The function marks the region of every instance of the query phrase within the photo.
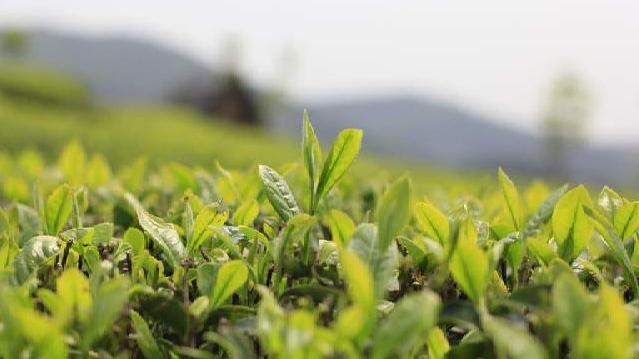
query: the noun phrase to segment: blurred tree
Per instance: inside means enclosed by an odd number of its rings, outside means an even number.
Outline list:
[[[544,139],[546,162],[546,167],[549,174],[559,177],[567,176],[569,164],[568,160],[570,149],[575,147],[585,142],[587,135],[587,127],[590,115],[591,105],[591,96],[579,76],[573,73],[562,73],[554,80],[551,86],[542,115],[542,132]]]
[[[28,44],[28,34],[24,31],[16,29],[4,30],[0,35],[0,46],[2,54],[5,57],[16,60],[22,59],[25,55],[27,50]]]
[[[239,42],[232,37],[225,45],[223,52],[224,56],[222,63],[223,70],[221,74],[205,79],[195,79],[179,89],[172,97],[175,102],[191,106],[205,113],[215,115],[221,118],[249,125],[261,125],[263,121],[262,114],[260,110],[258,92],[251,88],[239,69],[239,64],[241,56],[241,48]]]

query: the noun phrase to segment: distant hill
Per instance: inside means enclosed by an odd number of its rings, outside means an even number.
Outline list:
[[[447,104],[421,97],[405,96],[382,96],[370,98],[325,102],[309,102],[298,106],[294,105],[272,120],[272,125],[276,131],[299,136],[302,110],[308,108],[320,137],[326,142],[343,127],[357,127],[365,130],[364,150],[371,153],[458,168],[486,168],[491,170],[500,165],[518,173],[540,175],[543,171],[543,146],[541,139],[531,134],[502,125],[498,121]],[[109,102],[161,102],[184,84],[209,84],[201,80],[214,75],[214,71],[203,64],[175,50],[147,41],[123,37],[89,37],[39,30],[32,33],[29,57],[31,61],[55,67],[84,79],[97,97]],[[634,154],[639,150],[627,148],[588,146],[572,155],[569,174],[577,180],[618,185],[633,185],[639,173]]]
[[[364,147],[368,152],[458,168],[481,168],[494,169],[497,165],[522,174],[543,174],[544,168],[543,140],[532,134],[505,126],[474,113],[423,98],[407,96],[383,96],[356,100],[314,103],[293,107],[274,124],[277,130],[297,134],[301,131],[301,116],[303,108],[307,108],[320,138],[327,142],[343,127],[353,127],[365,129]],[[569,172],[571,177],[584,181],[628,185],[638,178],[631,149],[624,148],[588,146],[571,152]]]
[[[212,71],[203,64],[177,51],[149,41],[117,36],[101,37],[82,36],[35,29],[30,35],[27,57],[30,62],[50,66],[75,75],[84,81],[96,97],[108,102],[129,103],[149,102],[154,103],[161,102],[174,91],[186,82],[212,75]]]
[[[14,100],[34,102],[51,106],[78,107],[88,107],[91,102],[91,97],[86,88],[82,83],[72,76],[53,70],[49,67],[41,67],[15,63],[0,63],[0,94]]]

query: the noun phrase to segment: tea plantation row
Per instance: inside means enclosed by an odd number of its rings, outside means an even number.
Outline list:
[[[374,173],[348,173],[360,150],[362,132],[353,128],[342,131],[327,151],[323,150],[306,115],[299,164],[271,167],[266,164],[246,170],[192,167],[176,163],[149,165],[141,159],[114,171],[102,155],[88,156],[77,142],[67,146],[54,165],[32,151],[0,160],[2,192],[0,214],[0,357],[5,358],[406,358],[632,358],[637,356],[639,248],[635,248],[639,226],[639,205],[604,187],[596,196],[583,186],[565,186],[552,190],[539,181],[519,189],[501,168],[490,188],[461,195],[446,189],[423,198],[415,193],[408,175],[383,184]]]

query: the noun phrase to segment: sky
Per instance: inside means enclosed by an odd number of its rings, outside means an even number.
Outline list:
[[[289,95],[302,101],[403,93],[432,97],[475,111],[510,125],[536,131],[545,95],[553,78],[566,71],[579,74],[594,98],[589,132],[593,141],[599,143],[633,143],[639,132],[639,0],[423,0],[419,1],[275,0],[266,1],[144,0],[87,1],[83,0],[0,0],[0,25],[34,26],[97,35],[123,35],[152,40],[178,49],[211,65],[219,64],[229,39],[234,37],[241,45],[241,70],[259,84],[284,83]]]

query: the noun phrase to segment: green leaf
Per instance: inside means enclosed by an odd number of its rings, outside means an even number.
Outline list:
[[[439,327],[435,327],[428,331],[426,342],[427,341],[429,359],[443,359],[450,349],[450,345],[444,333]]]
[[[542,344],[525,330],[511,324],[506,320],[490,316],[486,316],[483,320],[484,331],[492,338],[498,358],[544,359],[548,359],[548,355]]]
[[[15,258],[20,250],[18,246],[12,238],[7,238],[1,241],[0,250],[0,272],[5,270],[9,268],[13,265]]]
[[[578,186],[564,194],[556,205],[552,217],[552,223],[555,239],[558,244],[562,244],[570,235],[577,215],[578,209],[581,205],[586,204],[590,201],[586,189],[582,186]]]
[[[128,293],[129,283],[126,278],[120,277],[101,283],[94,295],[90,313],[87,318],[82,327],[82,347],[86,349],[90,349],[95,342],[111,330],[113,324],[120,314],[128,299]]]
[[[146,359],[152,359],[165,358],[165,357],[155,340],[146,322],[137,312],[130,310],[130,315],[135,332],[135,338],[138,346]]]
[[[273,169],[265,165],[259,165],[259,174],[265,189],[269,201],[282,220],[287,221],[301,212],[295,199],[293,194],[285,180]]]
[[[54,190],[52,194],[47,198],[45,210],[45,225],[46,234],[53,235],[58,235],[62,230],[68,221],[73,209],[73,201],[71,188],[67,185],[62,185]]]
[[[504,199],[507,205],[514,227],[517,231],[521,230],[522,226],[523,216],[523,210],[521,205],[520,200],[519,194],[516,187],[512,181],[500,166],[498,172],[499,182],[503,192]]]
[[[149,235],[154,242],[158,245],[169,260],[170,263],[174,268],[180,266],[181,261],[186,257],[186,250],[177,232],[172,225],[166,223],[162,220],[148,213],[131,193],[126,193],[125,198],[129,204],[135,211],[140,225]]]
[[[60,359],[68,358],[64,332],[55,320],[49,316],[34,309],[28,292],[0,284],[0,319],[3,325],[3,329],[0,335],[0,355],[7,358],[19,358],[26,353],[26,357]]]
[[[322,171],[320,175],[315,197],[315,207],[319,202],[333,187],[344,175],[359,153],[363,134],[362,130],[356,129],[345,129],[339,133],[333,144],[323,165]]]
[[[611,358],[628,359],[632,358],[634,342],[632,323],[624,302],[615,289],[602,282],[599,292],[599,297],[595,307],[590,310],[584,319],[585,323],[581,327],[573,346],[571,357],[588,359]]]
[[[112,172],[110,167],[106,159],[101,155],[94,155],[88,163],[88,167],[86,173],[86,182],[88,187],[93,189],[107,184],[111,181],[112,177]]]
[[[386,246],[380,241],[377,228],[374,224],[364,223],[359,225],[353,234],[348,246],[349,250],[357,254],[359,257],[367,266],[374,279],[375,291],[378,297],[383,294],[396,264],[397,255],[395,246]]]
[[[83,323],[89,318],[90,310],[92,306],[92,299],[88,281],[84,274],[75,268],[71,268],[64,271],[60,277],[56,280],[56,291],[62,305],[57,312],[54,311],[55,317],[65,323],[69,322],[74,318]]]
[[[259,213],[259,204],[254,198],[243,203],[235,212],[233,216],[233,221],[234,225],[238,226],[243,225],[248,226],[252,226],[253,222],[257,217]]]
[[[349,296],[353,302],[361,306],[366,312],[371,313],[375,310],[375,296],[373,276],[364,262],[361,261],[358,255],[352,252],[346,251],[342,253],[340,260],[341,262]]]
[[[588,315],[589,310],[587,295],[583,287],[575,276],[569,273],[563,273],[554,282],[552,290],[552,300],[554,317],[557,327],[566,335],[573,338],[577,335],[577,332],[584,320]]]
[[[422,202],[418,202],[415,206],[415,216],[417,227],[426,234],[426,235],[435,240],[441,245],[445,247],[449,246],[449,235],[450,231],[448,217],[437,208],[429,202],[424,201]]]
[[[377,211],[377,215],[379,232],[379,246],[380,250],[384,251],[407,224],[410,218],[410,207],[411,185],[410,180],[406,177],[402,177],[391,186],[382,197]]]
[[[489,266],[489,256],[477,245],[477,232],[471,219],[468,219],[460,226],[458,243],[452,255],[450,262],[450,267],[452,276],[463,291],[472,301],[477,302],[481,299],[488,283],[490,271]]]
[[[99,244],[103,244],[110,243],[113,238],[114,226],[112,223],[101,223],[94,226],[93,229],[94,231],[92,240],[95,245]]]
[[[591,224],[584,212],[584,206],[591,208],[592,204],[589,196],[584,186],[578,186],[572,190],[568,191],[556,204],[552,217],[552,226],[554,234],[554,238],[560,248],[561,257],[569,261],[576,257],[590,241],[593,229]]]
[[[557,255],[553,249],[547,241],[540,237],[536,237],[532,238],[528,238],[526,242],[527,247],[530,252],[539,260],[545,265],[547,266]]]
[[[208,205],[210,206],[203,207],[198,214],[195,219],[193,227],[193,232],[187,244],[187,249],[188,253],[193,254],[206,238],[210,238],[213,233],[211,227],[222,227],[228,218],[228,211],[218,212],[218,206],[214,205]]]
[[[624,241],[636,233],[639,228],[639,202],[629,202],[623,204],[616,212],[613,219],[614,229],[622,241]]]
[[[610,218],[614,217],[617,211],[624,203],[623,198],[617,193],[613,190],[605,185],[599,194],[598,199],[598,205],[607,213]]]
[[[373,358],[402,357],[410,353],[414,346],[422,343],[423,338],[427,335],[428,331],[436,324],[441,302],[435,293],[425,291],[404,296],[395,306],[393,310],[387,318],[380,323],[379,327],[374,336],[373,343]]]
[[[50,260],[59,253],[60,249],[57,243],[59,240],[55,237],[42,235],[34,237],[26,242],[15,258],[14,263],[14,273],[18,283],[23,283],[33,275],[38,269],[42,265]]]
[[[210,297],[210,304],[212,308],[217,307],[225,302],[229,297],[246,283],[248,276],[248,269],[242,260],[234,260],[226,263],[219,269],[214,287]]]
[[[556,204],[568,189],[568,185],[564,185],[552,193],[542,204],[530,218],[524,227],[522,239],[533,236],[539,233],[543,224],[545,224],[551,217],[554,211]]]
[[[583,206],[578,206],[572,234],[573,235],[572,244],[573,242],[572,254],[572,258],[577,257],[582,250],[587,246],[591,239],[593,232],[593,226],[589,218],[584,211]]]
[[[631,260],[622,242],[614,230],[605,228],[604,225],[599,222],[595,219],[591,217],[591,222],[594,228],[602,237],[609,248],[615,260],[623,269],[624,273],[624,277],[630,287],[635,298],[639,296],[639,283],[633,269]]]
[[[84,151],[79,142],[75,141],[68,144],[63,150],[59,159],[58,164],[64,175],[73,186],[78,186],[82,184],[84,180],[86,156]]]
[[[124,242],[128,243],[131,247],[134,256],[141,254],[145,247],[145,240],[144,233],[136,228],[132,227],[127,229],[123,237]]]
[[[139,193],[142,189],[145,183],[145,177],[147,169],[147,163],[148,161],[144,158],[139,158],[119,171],[118,176],[124,188],[129,191],[133,193]]]
[[[410,239],[406,237],[401,236],[397,238],[399,244],[406,248],[406,250],[411,257],[415,265],[419,265],[425,258],[428,253],[428,249],[425,242],[425,238],[419,237]]]
[[[303,119],[303,125],[302,144],[304,159],[304,164],[308,174],[309,182],[309,190],[311,194],[311,206],[314,206],[314,196],[322,162],[322,155],[320,143],[316,136],[306,110],[304,110]]]
[[[327,216],[327,220],[331,233],[332,240],[334,241],[339,248],[344,248],[349,242],[355,230],[355,225],[351,218],[345,213],[341,211],[337,210],[330,210]]]

